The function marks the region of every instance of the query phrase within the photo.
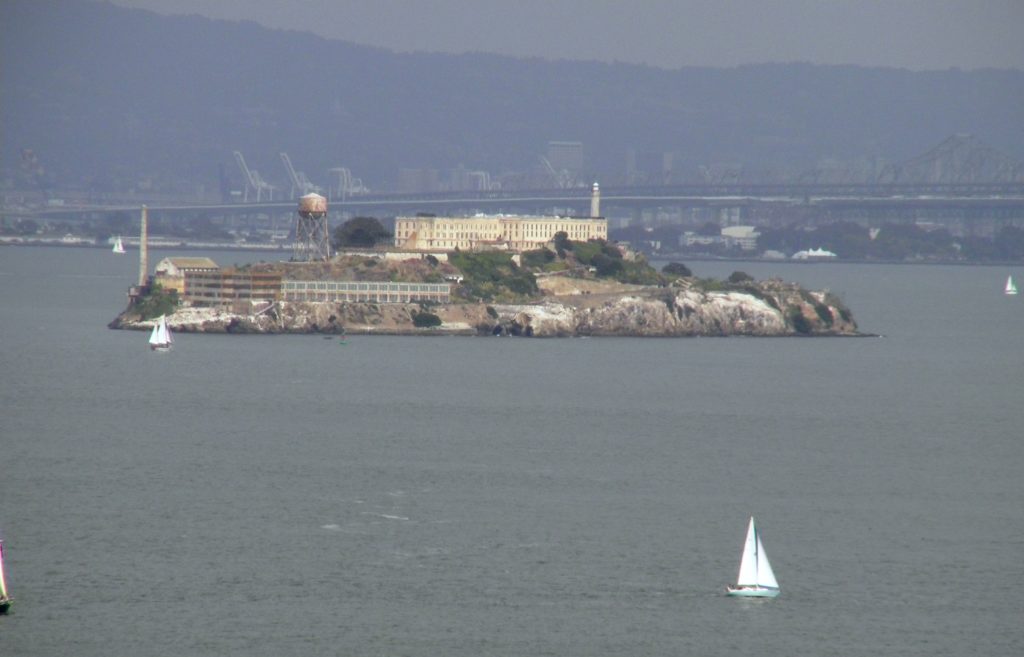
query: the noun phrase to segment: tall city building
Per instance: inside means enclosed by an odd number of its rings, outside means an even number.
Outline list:
[[[564,171],[575,177],[581,176],[584,168],[583,142],[575,141],[549,141],[547,145],[547,160],[556,172]]]

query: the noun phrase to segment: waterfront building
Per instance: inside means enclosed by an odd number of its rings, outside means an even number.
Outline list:
[[[449,303],[451,293],[451,284],[447,283],[392,282],[376,281],[293,280],[292,280],[285,280],[282,284],[282,293],[284,301],[311,302],[338,302],[408,303],[419,302]]]
[[[173,289],[177,291],[178,295],[183,298],[185,293],[185,277],[187,272],[217,272],[219,268],[215,261],[206,257],[168,257],[161,260],[156,266],[154,272],[154,281],[167,290]]]
[[[755,251],[757,248],[757,240],[760,235],[755,226],[728,226],[721,229],[721,234],[725,240],[727,246],[737,246],[744,251]]]
[[[264,307],[277,301],[302,302],[335,302],[409,303],[420,302],[447,303],[451,300],[452,282],[438,283],[335,280],[301,280],[285,279],[281,272],[238,268],[226,268],[221,270],[186,272],[184,300],[187,305],[230,308],[236,312],[250,312],[255,308]]]
[[[816,248],[814,249],[798,251],[791,256],[791,259],[798,260],[825,260],[834,259],[838,257],[836,253],[820,248]]]
[[[201,271],[185,272],[185,282],[183,298],[186,303],[196,306],[217,306],[237,308],[241,311],[248,311],[253,304],[275,301],[281,299],[282,275],[278,272],[236,268],[231,267],[212,271]]]
[[[504,250],[519,252],[541,248],[550,243],[558,232],[565,232],[571,241],[607,240],[607,220],[600,217],[582,218],[547,216],[503,215],[478,215],[471,217],[441,217],[431,216],[397,217],[395,221],[395,247],[427,251],[451,251],[456,249],[472,251],[485,250]]]

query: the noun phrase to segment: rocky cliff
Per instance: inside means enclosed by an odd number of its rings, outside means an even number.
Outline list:
[[[860,335],[849,310],[830,293],[805,290],[796,285],[772,281],[713,289],[684,281],[670,287],[636,287],[620,292],[550,296],[541,302],[528,304],[447,304],[443,305],[350,303],[277,303],[254,314],[240,314],[212,308],[181,308],[167,319],[172,329],[179,332],[242,333],[268,333],[494,335],[515,335],[541,337],[576,336],[846,336]],[[129,309],[111,323],[111,328],[142,329],[152,327],[152,321],[133,316]],[[421,312],[436,315],[441,325],[428,328],[415,327],[413,317]]]

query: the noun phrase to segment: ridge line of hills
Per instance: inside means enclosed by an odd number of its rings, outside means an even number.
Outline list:
[[[928,71],[792,64],[667,70],[633,64],[524,59],[488,54],[405,54],[242,22],[217,21],[194,16],[169,16],[92,1],[13,0],[0,4],[0,110],[5,132],[0,148],[0,186],[69,186],[102,191],[142,188],[164,191],[205,189],[209,195],[240,184],[232,153],[237,150],[278,189],[288,184],[277,154],[287,152],[315,183],[328,187],[328,168],[345,167],[374,189],[395,188],[399,169],[486,171],[506,185],[536,185],[539,158],[549,141],[580,141],[583,145],[582,178],[608,182],[698,182],[713,176],[746,180],[905,181],[927,175],[951,182],[971,178],[996,182],[1023,180],[1024,132],[1020,130],[1020,108],[1024,106],[1024,70]],[[937,143],[962,133],[946,146],[944,158],[934,158]],[[29,168],[22,157],[27,150],[38,160]],[[634,154],[627,176],[627,153]]]

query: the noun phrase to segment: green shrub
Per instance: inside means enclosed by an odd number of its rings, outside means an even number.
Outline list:
[[[800,309],[794,309],[791,313],[790,318],[794,329],[797,333],[804,334],[811,334],[812,328],[810,321],[805,317]]]
[[[465,297],[486,300],[501,298],[515,299],[540,294],[533,274],[518,267],[511,260],[508,254],[499,252],[471,253],[456,251],[449,255],[449,262],[463,273],[464,278],[462,288]]]
[[[830,309],[828,306],[822,303],[819,303],[814,306],[815,311],[818,316],[826,326],[830,327],[833,325],[834,319]]]
[[[418,312],[413,311],[412,315],[413,326],[420,328],[430,328],[439,326],[443,323],[438,315],[426,311]]]
[[[139,314],[141,319],[145,320],[174,313],[179,305],[178,295],[176,289],[165,289],[157,283],[153,283],[147,294],[141,297],[134,307],[135,312]]]
[[[602,252],[595,255],[590,264],[596,268],[598,277],[611,277],[623,271],[624,268],[622,259],[613,258]]]
[[[663,267],[661,271],[665,274],[680,277],[692,277],[693,275],[692,271],[685,264],[677,262],[670,262]]]
[[[623,283],[641,285],[664,286],[667,282],[664,276],[651,267],[646,262],[640,261],[628,262],[623,260],[619,260],[622,264],[622,269],[615,274],[616,280]]]
[[[735,284],[737,284],[755,281],[754,277],[742,271],[734,271],[728,278],[728,282]]]
[[[522,261],[524,266],[534,268],[542,268],[548,263],[552,262],[555,258],[555,254],[547,249],[542,248],[528,251],[522,253]]]
[[[601,244],[594,241],[588,242],[573,242],[573,249],[577,262],[584,265],[593,265],[593,259],[602,252]]]

